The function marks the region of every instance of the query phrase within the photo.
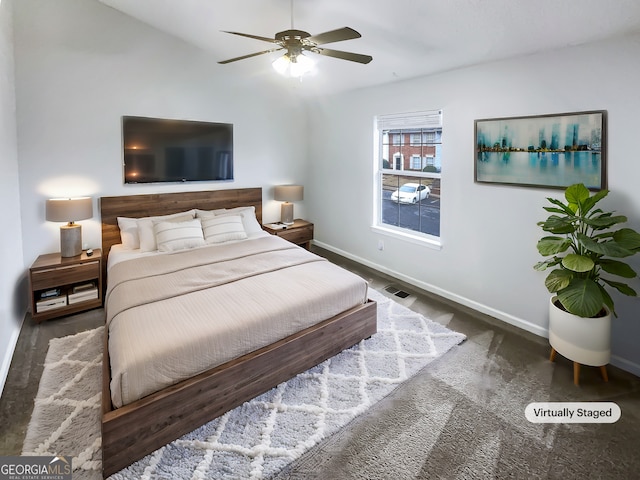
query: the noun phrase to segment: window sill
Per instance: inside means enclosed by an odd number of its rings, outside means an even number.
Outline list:
[[[371,230],[376,233],[395,238],[415,244],[427,247],[436,250],[442,250],[442,244],[440,240],[432,237],[429,237],[418,234],[412,234],[402,231],[396,229],[372,225]]]

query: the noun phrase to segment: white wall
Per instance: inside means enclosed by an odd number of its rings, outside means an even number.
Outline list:
[[[272,184],[304,181],[304,140],[306,129],[304,112],[286,90],[266,86],[258,79],[233,77],[231,70],[203,51],[141,23],[95,1],[59,0],[52,2],[21,0],[15,4],[15,23],[18,142],[25,264],[29,265],[39,254],[59,251],[59,224],[44,221],[45,199],[55,196],[90,195],[94,197],[94,219],[81,222],[84,243],[91,247],[100,246],[99,213],[97,209],[97,196],[263,186],[265,221],[279,219],[279,205],[272,200]],[[121,115],[134,115],[234,123],[235,182],[123,186],[121,142]],[[298,212],[304,215],[304,203],[300,203]]]
[[[0,2],[0,169],[2,173],[0,177],[0,225],[3,225],[3,233],[0,237],[0,308],[0,395],[2,391],[23,317],[26,301],[24,293],[26,279],[22,257],[22,243],[18,178],[18,161],[15,113],[16,107],[14,73],[13,40],[12,4],[6,0]]]
[[[280,218],[279,204],[273,200],[272,185],[284,183],[306,183],[304,166],[306,125],[304,111],[284,86],[267,85],[258,78],[237,78],[205,52],[147,26],[95,1],[75,0],[38,1],[34,0],[4,1],[0,8],[0,79],[0,163],[2,167],[0,201],[4,206],[0,217],[4,229],[0,242],[0,380],[4,380],[27,306],[28,286],[26,271],[39,254],[59,251],[59,225],[45,221],[45,200],[50,197],[84,195],[94,196],[94,219],[82,221],[84,244],[91,247],[101,246],[100,222],[97,200],[100,196],[192,190],[207,190],[261,186],[263,190],[263,219],[270,222]],[[123,186],[120,119],[123,114],[234,123],[235,181],[221,183],[212,182],[172,185]],[[295,205],[298,215],[305,216],[305,201]],[[13,22],[9,6],[13,5]]]
[[[542,233],[535,223],[545,218],[545,196],[562,196],[557,190],[474,184],[474,119],[603,109],[608,111],[608,166],[610,194],[603,205],[627,215],[633,228],[640,228],[640,163],[637,156],[640,97],[637,92],[640,81],[640,36],[626,39],[474,67],[390,85],[337,95],[319,100],[310,109],[310,184],[305,192],[311,219],[316,223],[316,238],[321,244],[430,290],[538,334],[546,336],[548,293],[543,285],[545,274],[534,271],[532,267],[540,258],[535,246]],[[443,108],[444,131],[441,226],[442,250],[436,250],[378,234],[372,231],[373,130],[374,115]],[[620,318],[614,321],[612,346],[615,364],[640,375],[640,351],[636,344],[640,334],[640,300],[616,295],[616,306]],[[384,251],[377,250],[378,239],[384,240]],[[640,272],[640,257],[631,262]]]
[[[640,41],[638,37],[487,65],[326,98],[309,105],[307,117],[298,99],[258,78],[237,78],[208,54],[91,0],[20,0],[13,3],[19,173],[19,194],[15,140],[12,82],[0,85],[0,146],[7,187],[0,190],[0,200],[17,208],[2,213],[4,224],[17,227],[1,237],[11,243],[2,252],[0,307],[4,310],[18,304],[8,319],[0,319],[0,334],[15,332],[26,302],[25,269],[39,254],[59,250],[58,225],[44,221],[44,199],[61,195],[108,195],[263,186],[266,222],[279,218],[279,205],[272,200],[271,185],[298,181],[305,184],[305,201],[296,205],[296,214],[316,222],[316,238],[326,246],[538,334],[547,332],[545,276],[531,269],[539,258],[534,246],[541,233],[534,223],[544,217],[544,196],[559,194],[554,190],[477,185],[473,183],[473,119],[598,109],[609,110],[609,183],[612,193],[606,204],[631,216],[633,228],[640,228],[640,196],[637,192],[638,165],[634,152],[640,98],[635,91],[640,79]],[[442,228],[444,247],[440,252],[384,236],[385,251],[376,250],[379,235],[371,232],[372,199],[373,115],[443,107],[447,161],[443,175]],[[235,123],[235,182],[214,184],[124,186],[122,182],[120,116],[139,115]],[[638,300],[623,298],[616,303],[621,318],[614,322],[614,362],[640,375],[640,355],[634,345],[640,331]],[[11,72],[11,19],[4,0],[0,9],[0,66],[3,72]],[[85,243],[96,247],[101,242],[97,209],[93,220],[82,221]],[[9,358],[11,346],[0,345],[0,358]]]

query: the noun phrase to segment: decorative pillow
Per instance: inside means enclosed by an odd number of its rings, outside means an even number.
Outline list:
[[[162,216],[140,218],[137,222],[139,239],[140,239],[140,250],[144,252],[154,251],[157,250],[157,246],[154,229],[154,222],[167,221],[184,221],[193,219],[195,215],[195,210],[190,210],[190,211]]]
[[[201,218],[210,217],[210,216],[223,214],[225,213],[225,209],[208,210],[195,209],[195,212],[196,218]]]
[[[206,243],[211,244],[221,243],[236,240],[242,240],[247,238],[247,234],[244,229],[241,215],[219,215],[201,219],[202,225],[202,229]]]
[[[170,221],[165,221],[155,222],[153,227],[157,244],[157,249],[162,252],[169,252],[191,248],[205,245],[200,219],[193,219],[178,222],[173,219]]]
[[[138,233],[137,218],[117,217],[117,220],[120,231],[121,242],[124,249],[140,249],[140,242]]]
[[[220,215],[237,214],[242,216],[242,222],[246,233],[249,234],[259,233],[263,231],[260,224],[258,222],[255,213],[255,206],[248,206],[246,207],[238,207],[230,209],[225,209],[224,213],[218,214]]]

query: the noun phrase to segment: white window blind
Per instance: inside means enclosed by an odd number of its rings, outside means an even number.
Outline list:
[[[435,110],[431,111],[417,112],[408,113],[379,115],[377,118],[377,128],[381,130],[407,129],[412,128],[431,128],[442,127],[442,110]]]

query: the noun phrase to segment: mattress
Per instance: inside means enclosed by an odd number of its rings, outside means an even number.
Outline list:
[[[269,235],[234,243],[203,247],[162,255],[144,255],[119,261],[110,265],[105,305],[109,335],[108,343],[111,371],[111,396],[114,407],[120,407],[228,361],[260,348],[366,302],[367,296],[367,282],[360,277],[329,262],[325,259],[276,236]]]

